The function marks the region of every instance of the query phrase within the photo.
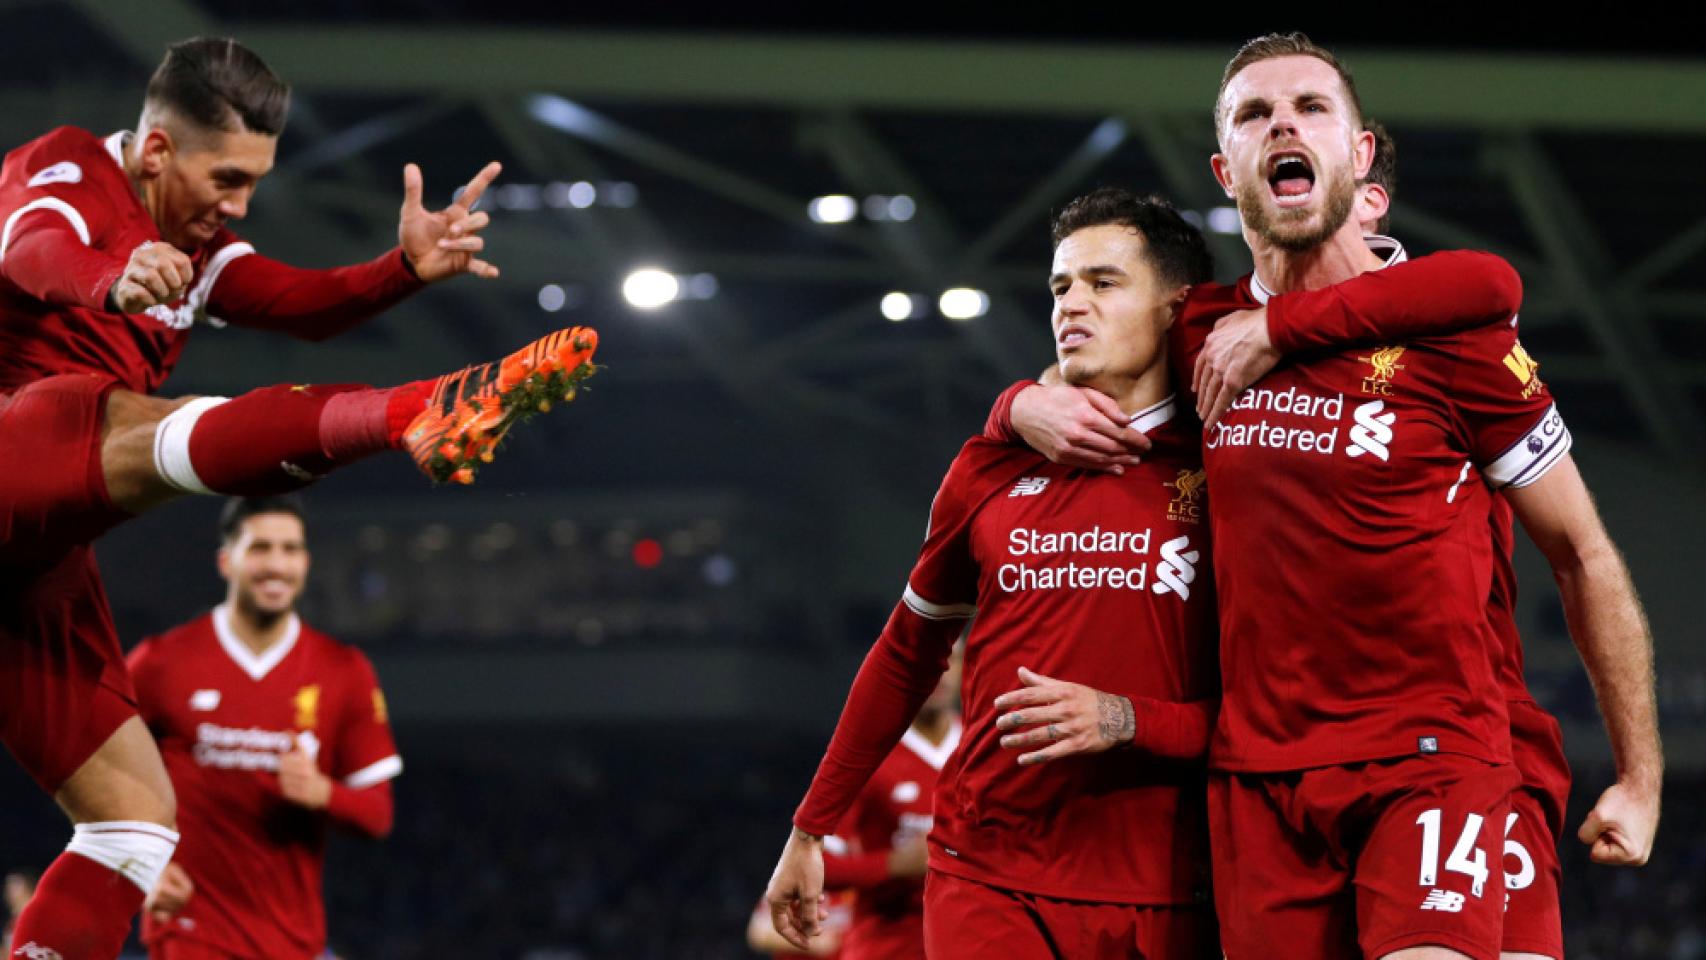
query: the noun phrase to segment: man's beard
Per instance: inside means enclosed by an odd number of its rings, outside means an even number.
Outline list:
[[[1280,210],[1278,217],[1270,219],[1264,200],[1270,187],[1264,179],[1247,180],[1239,189],[1237,196],[1238,209],[1245,224],[1266,243],[1290,253],[1302,253],[1322,245],[1341,228],[1352,212],[1356,199],[1356,185],[1347,174],[1343,174],[1324,186],[1319,180],[1315,186],[1326,188],[1325,206],[1317,226],[1311,229],[1307,226],[1310,213],[1306,210]]]

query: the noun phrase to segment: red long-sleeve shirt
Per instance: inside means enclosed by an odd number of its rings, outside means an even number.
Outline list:
[[[172,371],[192,326],[229,324],[268,329],[315,341],[338,334],[390,307],[421,286],[396,248],[366,263],[324,270],[298,269],[262,256],[230,230],[222,229],[206,245],[190,254],[196,274],[181,300],[130,316],[110,310],[108,294],[138,245],[162,239],[123,167],[123,132],[102,140],[81,129],[63,126],[7,154],[0,170],[0,391],[62,372],[110,375],[131,391],[154,392]]]

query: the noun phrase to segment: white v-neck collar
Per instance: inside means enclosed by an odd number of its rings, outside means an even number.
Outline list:
[[[1176,413],[1176,395],[1170,395],[1162,400],[1130,416],[1129,425],[1141,432],[1146,434],[1170,421]]]
[[[299,639],[301,627],[299,618],[294,612],[289,615],[284,635],[280,640],[261,654],[254,653],[236,634],[230,623],[228,605],[222,604],[212,610],[212,621],[217,640],[227,655],[254,680],[260,681],[291,652]]]
[[[1383,259],[1379,269],[1383,269],[1409,260],[1407,251],[1400,242],[1391,237],[1378,234],[1367,234],[1364,238],[1365,244],[1371,252]],[[1259,274],[1252,272],[1250,276],[1250,285],[1252,297],[1265,307],[1274,294],[1260,279]]]
[[[931,744],[928,739],[910,726],[904,733],[900,742],[935,770],[940,771],[961,740],[962,728],[960,721],[956,719],[952,723],[947,735],[940,745]]]

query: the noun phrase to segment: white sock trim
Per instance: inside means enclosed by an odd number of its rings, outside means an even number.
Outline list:
[[[210,494],[215,493],[203,484],[194,469],[189,452],[189,441],[196,423],[207,410],[227,402],[227,397],[204,397],[193,400],[169,414],[157,425],[153,449],[153,458],[157,474],[172,487],[187,493]]]
[[[134,821],[109,821],[74,825],[74,837],[65,849],[109,868],[133,881],[145,894],[152,891],[162,872],[171,859],[179,840],[177,832],[154,823]]]

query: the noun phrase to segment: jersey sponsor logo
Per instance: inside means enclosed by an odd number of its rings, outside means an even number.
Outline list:
[[[164,304],[151,307],[144,311],[144,314],[170,328],[177,330],[186,330],[193,326],[195,321],[195,312],[187,305],[182,305],[176,308]]]
[[[193,692],[189,700],[189,708],[194,711],[206,712],[216,710],[221,701],[221,691],[214,689],[203,689]]]
[[[1010,531],[1007,550],[1015,558],[1064,559],[1062,555],[1089,554],[1101,560],[1097,565],[1081,564],[1072,559],[1061,562],[1043,563],[1013,562],[1002,565],[996,572],[999,589],[1009,592],[1034,590],[1115,588],[1145,591],[1149,582],[1148,565],[1142,560],[1131,566],[1121,562],[1124,557],[1149,556],[1152,532],[1146,529],[1140,532],[1108,530],[1097,525],[1083,531],[1041,531],[1030,528],[1015,528]]]
[[[320,687],[316,684],[301,687],[292,700],[295,710],[295,725],[298,729],[309,730],[317,727],[317,711],[320,695]]]
[[[1355,423],[1350,429],[1347,455],[1354,458],[1366,454],[1374,456],[1385,463],[1390,459],[1389,446],[1393,438],[1392,426],[1396,418],[1396,412],[1385,412],[1384,401],[1377,400],[1360,405],[1352,412]]]
[[[933,816],[929,814],[903,812],[899,814],[895,831],[890,835],[890,848],[898,848],[925,838],[930,832],[933,826]]]
[[[13,950],[12,956],[25,958],[25,960],[64,960],[61,953],[48,947],[42,946],[33,941]]]
[[[1009,497],[1033,496],[1042,493],[1050,481],[1048,477],[1024,477],[1017,482],[1010,492]]]
[[[27,187],[40,187],[57,183],[75,184],[82,181],[83,175],[80,165],[70,161],[61,161],[39,171],[30,178]]]
[[[1180,470],[1176,479],[1163,484],[1174,489],[1177,493],[1168,506],[1168,518],[1178,522],[1199,523],[1202,515],[1202,501],[1206,479],[1206,471],[1200,468],[1196,470]]]
[[[1504,364],[1522,386],[1521,397],[1526,400],[1545,387],[1537,375],[1539,363],[1532,358],[1518,340],[1503,360]]]
[[[200,766],[225,769],[277,771],[279,755],[291,751],[296,744],[296,736],[293,732],[268,730],[260,728],[233,728],[205,722],[196,726],[197,741],[192,749],[192,757]]]
[[[1283,390],[1251,388],[1244,391],[1232,405],[1231,411],[1273,412],[1297,419],[1329,421],[1331,428],[1324,430],[1270,424],[1266,419],[1255,422],[1231,422],[1223,417],[1205,443],[1205,448],[1261,447],[1331,455],[1337,451],[1339,436],[1338,424],[1344,413],[1344,395],[1321,396],[1293,386]]]
[[[314,732],[310,730],[298,734],[295,739],[296,746],[312,760],[317,760],[321,747],[321,742]]]
[[[904,804],[916,801],[921,793],[920,785],[915,781],[904,781],[895,785],[891,792],[891,798],[894,802]]]
[[[1457,892],[1436,889],[1429,892],[1420,905],[1421,910],[1456,913],[1461,912],[1467,899],[1465,895]]]
[[[1401,346],[1386,346],[1378,349],[1371,355],[1358,359],[1371,365],[1371,373],[1362,380],[1361,388],[1363,393],[1384,396],[1391,396],[1391,382],[1398,372],[1406,367],[1396,362],[1406,350]]]
[[[1160,549],[1162,560],[1156,566],[1154,590],[1157,594],[1175,593],[1183,600],[1188,600],[1190,595],[1190,585],[1196,577],[1196,565],[1200,557],[1199,551],[1190,549],[1189,536],[1182,536],[1163,543]]]

